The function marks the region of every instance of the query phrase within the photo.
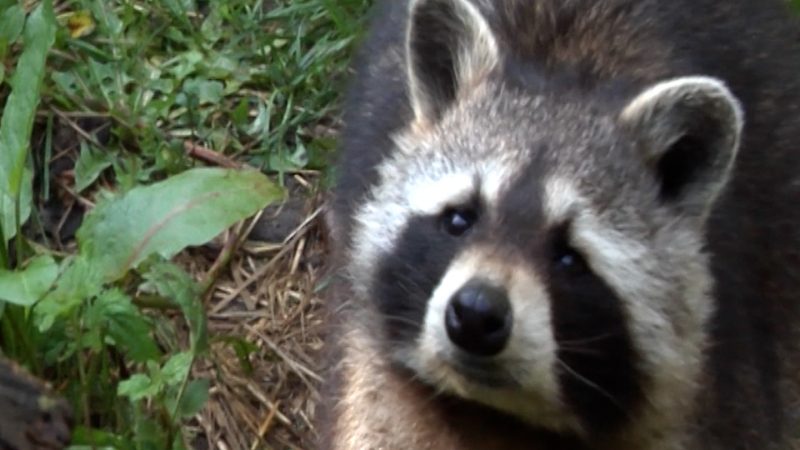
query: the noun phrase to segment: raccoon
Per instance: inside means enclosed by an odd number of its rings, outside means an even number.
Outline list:
[[[800,423],[800,55],[796,23],[785,1],[713,0],[386,0],[377,4],[372,29],[363,46],[346,110],[341,157],[330,210],[337,278],[330,303],[332,362],[326,396],[330,406],[321,419],[321,447],[336,449],[688,449],[799,449]]]

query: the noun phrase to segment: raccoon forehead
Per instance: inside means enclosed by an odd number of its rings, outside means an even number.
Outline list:
[[[489,161],[502,157],[510,159],[518,172],[530,163],[537,163],[539,171],[558,172],[566,176],[583,177],[593,170],[601,176],[608,164],[620,164],[627,158],[619,153],[624,150],[626,137],[620,132],[614,112],[597,107],[572,95],[536,94],[502,85],[479,87],[473,95],[457,104],[446,113],[439,125],[422,133],[405,133],[399,136],[398,145],[410,156],[423,159],[437,156],[443,152],[458,160],[468,159]]]
[[[498,207],[510,189],[523,190],[533,196],[540,192],[537,186],[546,178],[570,179],[588,195],[604,186],[612,191],[619,187],[613,178],[626,178],[627,167],[618,167],[625,158],[608,157],[619,149],[610,126],[602,117],[575,126],[582,118],[552,116],[555,120],[562,119],[564,124],[554,126],[555,121],[531,121],[519,114],[520,120],[496,124],[496,116],[507,114],[491,108],[484,117],[465,118],[470,112],[455,112],[438,127],[428,130],[405,129],[393,137],[395,152],[378,166],[379,181],[372,189],[373,199],[387,207],[392,203],[406,210],[408,214],[434,215],[448,206],[456,206],[478,198],[491,209]],[[534,106],[539,103],[519,101],[518,105]],[[533,108],[528,116],[540,116]],[[552,218],[556,219],[560,215],[553,211]]]
[[[469,139],[422,139],[406,134],[401,134],[393,138],[398,150],[391,158],[379,166],[380,182],[374,191],[390,191],[401,196],[394,199],[404,203],[411,212],[419,214],[434,214],[449,206],[457,206],[478,197],[488,204],[494,204],[511,183],[522,175],[520,162],[526,159],[525,150],[513,148],[504,141],[491,142],[479,138]],[[387,192],[382,195],[393,195]]]

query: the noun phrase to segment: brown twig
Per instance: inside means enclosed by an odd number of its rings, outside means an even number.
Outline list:
[[[184,141],[184,148],[188,156],[217,166],[228,168],[238,169],[246,167],[246,165],[233,160],[223,154],[212,150],[200,145],[187,140],[188,141]]]

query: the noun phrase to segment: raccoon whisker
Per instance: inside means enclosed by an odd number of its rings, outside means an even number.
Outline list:
[[[404,378],[403,382],[403,386],[406,387],[416,384],[421,384],[427,387],[429,392],[424,398],[423,405],[431,404],[437,400],[441,396],[446,393],[446,390],[443,376],[439,375],[434,377],[437,379],[430,380],[426,380],[420,372],[416,370],[410,370],[407,377]]]
[[[590,355],[600,357],[605,356],[605,352],[600,351],[586,348],[575,347],[560,345],[559,350],[565,353],[577,354],[586,355]]]
[[[413,320],[407,317],[396,315],[383,315],[383,318],[389,323],[393,323],[412,326],[413,327],[419,327],[419,322]]]
[[[595,336],[581,339],[565,340],[560,340],[557,342],[561,345],[572,345],[576,344],[578,345],[598,342],[610,338],[617,337],[621,334],[617,333],[606,333]]]
[[[532,350],[524,356],[526,357],[502,355],[498,358],[498,362],[504,365],[512,365],[517,364],[526,365],[531,363],[531,361],[535,361],[540,360],[547,357],[551,354],[549,350]]]
[[[446,394],[446,390],[442,384],[440,380],[438,380],[432,385],[429,383],[427,383],[419,377],[415,377],[413,381],[418,381],[424,383],[430,387],[430,392],[426,397],[424,401],[425,405],[431,404],[445,394]]]
[[[627,415],[629,415],[629,413],[625,407],[612,395],[590,380],[580,374],[559,358],[556,358],[557,363],[568,373],[576,379],[595,390],[611,401],[616,406]]]

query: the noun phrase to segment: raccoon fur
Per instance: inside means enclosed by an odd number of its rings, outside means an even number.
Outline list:
[[[797,24],[786,2],[741,0],[386,0],[377,4],[372,29],[363,46],[349,100],[331,216],[336,276],[330,302],[330,372],[319,446],[334,449],[484,449],[488,448],[617,450],[636,449],[800,449],[800,218],[800,50]]]

